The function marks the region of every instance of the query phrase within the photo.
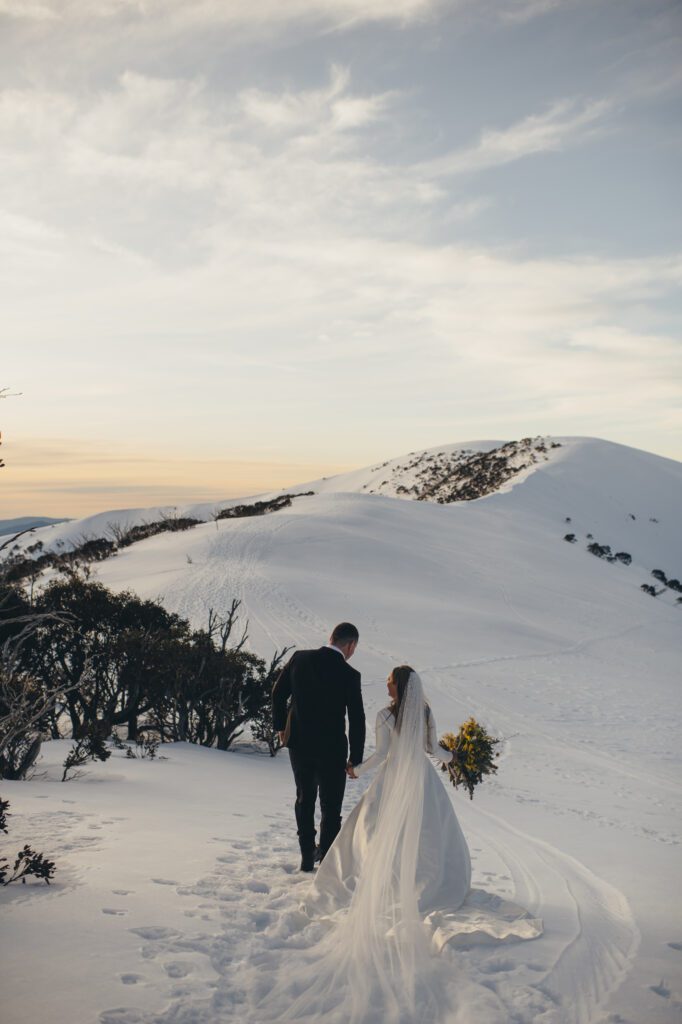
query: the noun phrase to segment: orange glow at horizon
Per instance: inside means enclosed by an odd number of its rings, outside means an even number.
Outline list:
[[[266,459],[193,458],[185,452],[172,459],[153,451],[146,453],[129,445],[42,438],[24,439],[10,444],[5,434],[3,450],[4,468],[0,469],[0,519],[31,515],[77,518],[109,510],[160,505],[180,505],[254,495],[345,471],[353,467],[298,461],[284,462]]]

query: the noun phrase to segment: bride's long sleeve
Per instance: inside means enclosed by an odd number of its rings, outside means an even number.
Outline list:
[[[454,758],[454,752],[447,750],[440,746],[434,717],[430,708],[429,708],[427,724],[427,730],[426,745],[428,754],[446,765],[452,762]]]
[[[354,772],[356,776],[360,776],[370,769],[381,763],[386,758],[390,744],[391,732],[389,724],[389,719],[392,713],[384,709],[377,714],[375,730],[376,738],[376,748],[373,754],[362,763],[354,766]]]

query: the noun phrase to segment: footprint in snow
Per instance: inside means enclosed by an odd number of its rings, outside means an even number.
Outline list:
[[[174,880],[165,879],[161,878],[152,878],[151,881],[157,884],[162,885],[178,885],[179,883]]]
[[[261,893],[270,893],[270,887],[265,883],[253,880],[246,883],[245,888],[252,892]]]
[[[657,985],[650,986],[651,991],[665,999],[670,999],[671,991],[664,984],[664,979],[661,979],[661,982]]]
[[[180,961],[172,961],[164,965],[164,969],[168,976],[175,979],[184,978],[192,972],[193,966],[188,963]]]
[[[677,951],[682,951],[682,942],[668,942],[667,944],[669,948],[671,948]]]
[[[120,889],[115,889],[110,891],[115,895],[119,895],[123,896],[134,893],[134,890]]]
[[[174,938],[178,937],[181,934],[176,929],[159,926],[146,926],[130,929],[131,932],[146,940],[151,941]]]
[[[121,975],[121,982],[126,985],[132,985],[144,980],[144,977],[141,975],[133,973],[126,973]]]
[[[144,1019],[141,1013],[136,1010],[125,1007],[121,1007],[104,1011],[100,1014],[99,1019],[100,1024],[143,1024]]]
[[[110,915],[119,916],[124,916],[129,912],[125,909],[115,908],[106,908],[102,908],[102,913]]]

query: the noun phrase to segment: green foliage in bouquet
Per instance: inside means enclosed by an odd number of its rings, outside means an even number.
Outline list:
[[[494,760],[499,756],[495,749],[501,741],[492,737],[471,716],[460,728],[458,734],[446,733],[439,741],[441,747],[456,752],[452,763],[442,765],[442,770],[448,772],[452,784],[457,788],[461,786],[466,787],[472,800],[474,788],[487,776],[495,773],[498,767]]]

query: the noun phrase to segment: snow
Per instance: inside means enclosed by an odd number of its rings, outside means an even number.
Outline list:
[[[337,620],[356,621],[362,638],[353,663],[361,672],[369,724],[385,701],[385,677],[391,666],[407,661],[421,672],[441,733],[473,714],[504,740],[499,774],[470,801],[450,790],[474,859],[474,886],[515,900],[545,921],[545,934],[533,942],[451,951],[453,968],[464,970],[459,1021],[661,1024],[680,1019],[682,940],[676,894],[680,890],[679,669],[681,608],[671,590],[654,599],[638,590],[654,568],[682,578],[682,465],[597,439],[558,438],[561,447],[496,495],[448,506],[367,492],[387,477],[384,466],[285,489],[318,492],[264,517],[205,523],[187,532],[154,536],[93,567],[99,579],[115,589],[132,588],[203,625],[208,611],[240,598],[249,621],[250,647],[265,657],[282,645],[317,646]],[[58,783],[68,740],[45,744],[40,778],[1,786],[13,814],[3,846],[13,852],[26,838],[58,862],[53,885],[12,886],[3,891],[3,1009],[6,1022],[242,1021],[255,987],[253,964],[266,976],[286,967],[288,932],[296,930],[296,906],[306,879],[298,874],[290,765],[246,744],[225,753],[178,744],[162,748],[166,761],[126,760],[119,753],[77,781]],[[65,541],[98,531],[121,512],[46,528]],[[610,564],[586,552],[586,535],[632,555],[632,565]],[[495,449],[493,441],[447,446],[448,451]],[[363,779],[347,787],[346,813],[367,783]],[[185,505],[177,514],[209,519],[210,510]],[[415,457],[392,460],[402,481]],[[129,522],[156,518],[153,510],[130,510]],[[574,546],[562,540],[568,531],[579,537]]]

